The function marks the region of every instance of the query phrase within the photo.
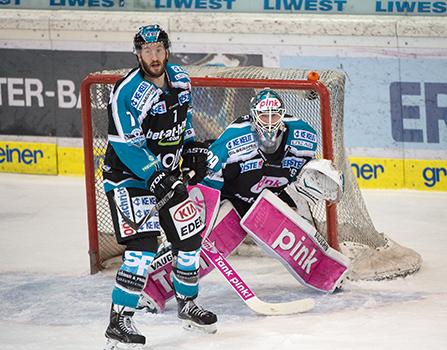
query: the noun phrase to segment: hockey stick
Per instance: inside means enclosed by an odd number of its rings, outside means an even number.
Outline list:
[[[314,299],[308,298],[282,303],[271,303],[260,300],[239,275],[234,268],[230,265],[228,261],[208,239],[204,237],[202,244],[202,252],[209,262],[220,272],[240,298],[245,302],[247,306],[255,312],[264,315],[276,316],[277,315],[287,315],[300,313],[308,311],[314,307],[315,303]]]
[[[118,205],[114,196],[113,197],[116,207],[123,219],[130,227],[136,231],[148,221],[173,197],[175,193],[175,189],[172,189],[167,193],[165,197],[158,201],[154,207],[138,222],[135,222],[125,215],[124,213]],[[183,179],[183,183],[186,184],[189,180],[195,176],[194,170],[190,170]]]

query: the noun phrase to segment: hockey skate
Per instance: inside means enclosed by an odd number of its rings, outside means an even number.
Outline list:
[[[183,328],[190,330],[198,330],[207,333],[213,334],[217,332],[217,328],[216,326],[217,320],[217,316],[210,311],[206,310],[199,306],[195,304],[194,300],[188,300],[177,298],[178,306],[178,318],[182,320],[183,324]]]
[[[142,350],[145,343],[145,338],[136,328],[133,323],[132,317],[135,312],[127,310],[125,307],[119,307],[112,304],[109,325],[105,333],[107,340],[104,350],[114,350],[129,349]]]
[[[157,314],[162,312],[160,308],[156,302],[150,297],[146,295],[141,295],[140,298],[139,302],[136,308],[138,310],[140,310],[147,313]]]

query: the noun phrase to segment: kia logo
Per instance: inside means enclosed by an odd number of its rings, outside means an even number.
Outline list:
[[[195,206],[191,200],[189,200],[178,208],[175,212],[174,215],[174,219],[177,221],[182,222],[187,221],[194,217],[197,213],[197,210]]]

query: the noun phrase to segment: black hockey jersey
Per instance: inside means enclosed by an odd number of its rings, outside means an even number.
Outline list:
[[[315,130],[304,120],[285,115],[284,120],[286,130],[278,150],[273,154],[264,154],[259,148],[257,134],[253,129],[249,116],[240,117],[226,128],[219,138],[212,143],[209,149],[208,164],[208,176],[204,179],[203,184],[221,190],[222,198],[236,199],[251,205],[263,189],[268,189],[277,194],[281,192],[287,184],[295,180],[302,166],[310,159],[315,157],[317,146],[317,136]]]
[[[191,86],[189,76],[180,65],[167,64],[166,73],[168,81],[168,89],[163,90],[144,78],[143,73],[140,68],[136,68],[131,71],[115,85],[108,107],[109,117],[108,142],[103,168],[104,180],[104,188],[106,192],[118,187],[130,187],[145,188],[145,182],[156,170],[167,169],[175,172],[179,166],[183,144],[192,141],[195,136],[192,124],[192,114],[190,109],[191,95]]]

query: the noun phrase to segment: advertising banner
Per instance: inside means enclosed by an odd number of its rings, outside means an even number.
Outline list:
[[[60,10],[80,10],[123,11],[147,11],[170,12],[174,11],[189,12],[221,12],[264,13],[285,13],[332,14],[382,15],[441,16],[447,15],[447,0],[331,0],[210,0],[44,0],[38,1],[16,0],[0,0],[0,8]]]
[[[25,173],[36,174],[50,174],[54,175],[58,174],[57,163],[56,144],[24,142],[14,142],[0,141],[0,171],[5,172]]]
[[[347,76],[345,92],[345,145],[349,148],[388,149],[382,153],[384,157],[395,156],[398,149],[421,150],[431,154],[440,153],[445,157],[447,148],[447,63],[446,59],[447,51],[431,50],[431,58],[413,53],[407,57],[398,51],[390,51],[388,55],[367,57],[318,56],[281,56],[281,68],[299,67],[313,69],[332,69],[343,70]]]

